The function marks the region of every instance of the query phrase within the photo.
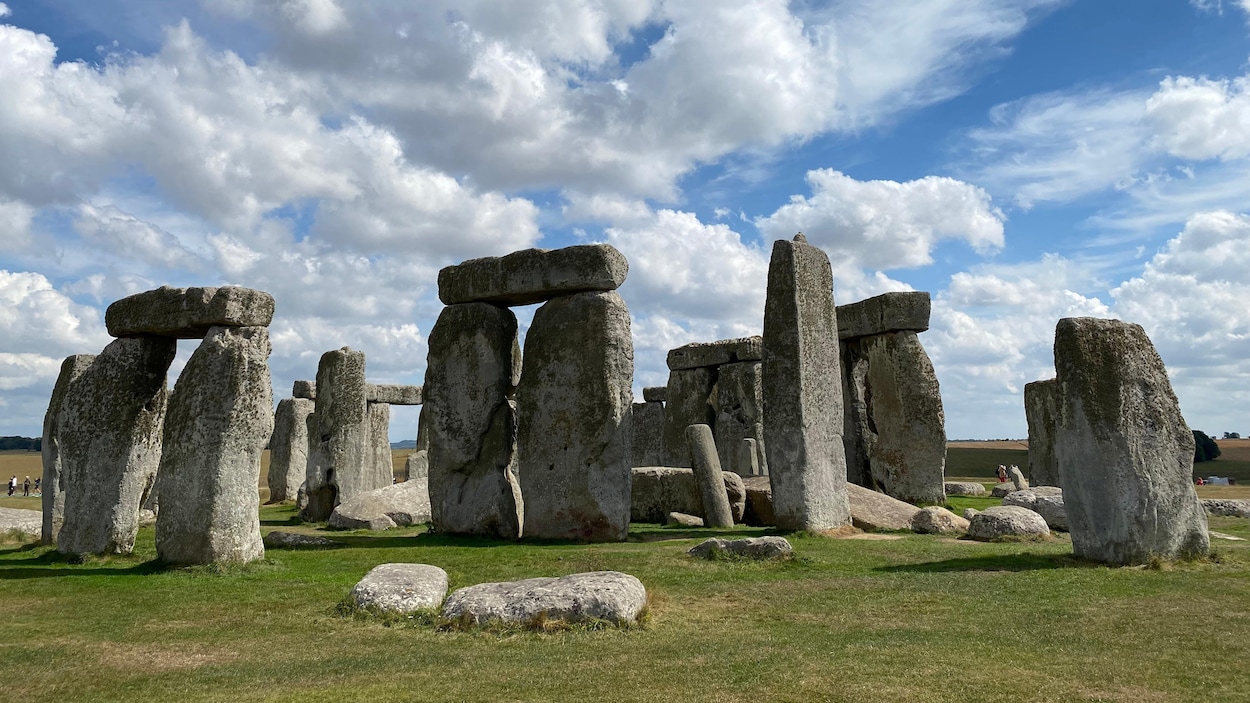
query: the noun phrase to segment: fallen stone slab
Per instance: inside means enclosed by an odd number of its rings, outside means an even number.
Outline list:
[[[281,531],[272,531],[263,538],[263,544],[266,549],[317,549],[332,548],[344,546],[342,542],[319,536]]]
[[[535,622],[540,616],[546,620],[572,623],[596,620],[605,620],[622,624],[635,622],[647,603],[646,589],[636,577],[615,571],[583,573],[554,578],[534,578],[502,583],[486,583],[459,589],[450,595],[443,606],[442,617],[455,622],[480,625],[495,622],[525,624]]]
[[[746,495],[743,523],[752,526],[772,526],[776,525],[772,505],[772,493],[770,481],[768,476],[755,476],[742,478]]]
[[[377,384],[366,384],[366,401],[373,403],[382,403],[390,405],[414,406],[423,405],[423,387],[419,385]]]
[[[404,613],[437,608],[441,605],[448,589],[448,574],[442,569],[433,565],[408,563],[387,563],[373,568],[352,589],[350,597],[357,606],[387,612]]]
[[[1031,510],[1017,506],[994,506],[978,513],[971,518],[967,537],[979,541],[991,541],[1007,537],[1039,538],[1050,535],[1050,530],[1042,516]]]
[[[901,331],[923,332],[929,328],[931,302],[929,293],[920,291],[886,293],[854,303],[837,306],[838,332],[841,340]]]
[[[983,484],[972,482],[945,482],[944,485],[947,496],[984,496],[987,492]]]
[[[846,491],[850,505],[852,524],[857,528],[868,531],[895,530],[911,531],[912,527],[912,520],[921,509],[913,505],[890,497],[882,493],[853,484],[846,483]]]
[[[43,526],[43,516],[41,511],[21,509],[0,508],[0,535],[10,532],[16,532],[28,536],[33,539],[37,539],[41,537]]]
[[[670,350],[667,355],[667,364],[670,370],[675,370],[717,366],[744,361],[758,361],[762,359],[763,349],[763,340],[761,336],[752,336],[705,343],[692,343]]]
[[[945,534],[967,532],[970,523],[968,519],[959,516],[940,506],[930,506],[921,509],[913,518],[911,525],[913,531],[922,534]]]
[[[625,256],[612,246],[605,244],[571,246],[555,250],[529,249],[502,256],[473,259],[456,265],[443,268],[438,275],[439,298],[446,305],[476,302],[483,302],[507,305],[526,305],[543,302],[557,296],[586,292],[616,290],[625,280],[629,267]]]
[[[758,538],[748,538],[731,540],[711,538],[688,550],[687,554],[694,557],[711,559],[721,554],[726,554],[749,559],[762,560],[780,559],[793,555],[793,548],[785,538],[777,536],[766,536]]]
[[[992,497],[1000,498],[1004,497],[1017,490],[1016,486],[1012,482],[1008,481],[1006,482],[1001,482],[994,486],[992,488],[990,493]]]
[[[1039,486],[1021,490],[1013,491],[1003,498],[1003,505],[1024,507],[1041,515],[1052,530],[1068,531],[1068,524],[1062,489],[1054,486]]]
[[[700,517],[678,512],[670,512],[667,517],[665,523],[666,527],[686,527],[690,528],[697,527],[704,527],[704,520]]]
[[[672,467],[639,467],[631,469],[631,522],[664,523],[669,512],[676,512],[701,516],[703,511],[702,498],[692,469]],[[721,471],[733,521],[741,522],[746,508],[746,491],[741,478],[734,473]]]
[[[645,402],[666,402],[668,390],[666,386],[658,387],[643,387],[643,398]]]
[[[345,530],[360,529],[380,531],[395,527],[429,522],[431,518],[431,507],[426,478],[411,478],[407,481],[387,486],[359,495],[344,502],[335,508],[328,521],[328,528]]]
[[[1244,499],[1201,499],[1202,506],[1208,515],[1219,516],[1250,518],[1250,500]]]
[[[268,327],[274,314],[274,299],[270,294],[262,291],[234,286],[177,288],[167,286],[118,299],[106,309],[106,328],[113,337],[130,337],[148,335],[188,339],[203,338],[212,327]]]

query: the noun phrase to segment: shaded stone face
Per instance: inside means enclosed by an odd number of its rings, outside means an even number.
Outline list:
[[[366,398],[368,402],[392,405],[413,406],[423,404],[423,386],[413,385],[385,384],[366,384]]]
[[[60,431],[59,424],[61,408],[70,385],[84,373],[95,360],[95,355],[73,355],[64,360],[45,415],[41,445],[43,474],[41,483],[42,497],[42,517],[41,542],[45,545],[56,545],[56,538],[64,519],[65,486],[60,451]]]
[[[314,412],[315,405],[313,401],[301,398],[288,398],[280,401],[274,415],[274,430],[270,442],[271,458],[267,479],[270,503],[296,499],[300,487],[304,482],[307,470],[308,448],[307,419]]]
[[[715,423],[715,408],[710,401],[717,377],[716,367],[670,370],[667,389],[667,400],[664,405],[663,452],[663,466],[690,467],[690,460],[685,438],[685,428],[692,424],[706,424],[711,425]]]
[[[524,365],[518,389],[520,482],[525,501],[525,536],[596,541],[623,541],[627,535],[630,511],[630,474],[632,431],[633,352],[629,311],[615,291],[577,294],[551,299],[536,311],[526,339]]]
[[[837,313],[839,339],[843,340],[901,331],[922,332],[929,328],[931,302],[929,293],[920,291],[886,293],[854,303],[838,306]]]
[[[256,484],[264,448],[273,431],[271,378],[267,361],[271,348],[266,327],[214,327],[190,358],[171,393],[158,481],[161,503],[156,526],[156,545],[159,558],[166,562],[184,564],[243,563],[264,557],[259,521],[259,499]]]
[[[703,499],[692,469],[669,467],[639,467],[631,470],[631,522],[664,523],[669,512],[676,512],[703,517]],[[735,522],[742,521],[746,505],[746,490],[743,480],[737,474],[722,471],[721,476],[724,490]]]
[[[706,343],[693,343],[668,351],[667,364],[671,370],[711,367],[746,361],[759,361],[762,357],[762,338],[757,336],[729,339]]]
[[[1093,318],[1069,318],[1058,321],[1055,337],[1055,363],[1061,399],[1055,441],[1056,460],[1060,468],[1065,510],[1076,556],[1114,564],[1139,564],[1155,556],[1170,558],[1205,555],[1210,547],[1206,519],[1192,482],[1193,436],[1183,418],[1162,362],[1140,325]]]
[[[392,455],[389,438],[390,408],[389,404],[369,402],[367,406],[367,414],[371,447],[370,460],[364,470],[371,475],[369,479],[377,488],[391,485],[395,480]]]
[[[657,402],[633,403],[632,466],[654,466],[663,464],[663,446],[664,410],[663,405]]]
[[[176,352],[176,341],[168,338],[143,337],[113,340],[78,377],[70,382],[62,402],[58,421],[60,437],[59,450],[65,490],[64,522],[57,536],[57,551],[70,554],[130,553],[138,527],[138,513],[147,492],[151,489],[161,456],[161,440],[167,405],[166,374]]]
[[[643,397],[645,402],[651,402],[662,403],[667,400],[667,386],[663,387],[644,387],[643,392]]]
[[[716,409],[714,433],[718,455],[722,468],[744,475],[755,475],[744,471],[750,471],[753,465],[756,473],[767,473],[767,458],[756,451],[764,436],[763,400],[762,389],[762,363],[753,361],[721,365],[718,369],[714,394]],[[751,440],[751,444],[746,444],[743,440]]]
[[[274,301],[271,295],[262,291],[232,286],[215,288],[211,287],[176,288],[165,287],[129,296],[114,302],[106,310],[106,324],[109,334],[116,337],[130,337],[144,335],[166,336],[182,339],[201,339],[213,326],[268,326],[274,314]]]
[[[364,353],[345,348],[324,353],[318,366],[315,409],[309,422],[309,453],[305,484],[308,503],[301,508],[301,519],[314,522],[327,520],[337,504],[354,496],[390,484],[390,479],[382,482],[376,478],[367,412]]]
[[[316,382],[307,380],[298,380],[293,383],[292,396],[298,399],[316,400]]]
[[[1055,440],[1057,428],[1057,416],[1060,397],[1058,381],[1055,379],[1027,383],[1024,388],[1024,403],[1028,432],[1028,467],[1030,484],[1036,486],[1060,486],[1059,470],[1055,458]]]
[[[524,305],[542,302],[554,297],[589,291],[608,291],[618,289],[628,274],[628,263],[624,255],[609,244],[573,246],[554,250],[528,249],[503,256],[474,259],[440,270],[438,280],[440,301],[448,305],[476,302],[485,302],[506,305]]]

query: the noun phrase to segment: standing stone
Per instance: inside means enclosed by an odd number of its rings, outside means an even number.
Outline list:
[[[1055,460],[1055,440],[1059,400],[1059,386],[1056,379],[1027,383],[1024,388],[1024,404],[1028,430],[1028,457],[1029,483],[1033,486],[1060,486],[1058,465]]]
[[[1120,321],[1089,318],[1065,318],[1057,324],[1054,351],[1061,402],[1055,442],[1067,518],[1075,556],[1115,564],[1140,564],[1153,556],[1173,559],[1203,555],[1210,549],[1206,517],[1192,484],[1193,435],[1184,421],[1161,359],[1141,326]]]
[[[761,363],[757,360],[722,365],[718,367],[715,392],[716,412],[714,433],[718,455],[722,466],[743,475],[755,475],[741,473],[740,467],[754,465],[767,474],[766,457],[742,457],[741,452],[746,448],[743,439],[762,440],[764,435],[764,421],[762,409]],[[751,452],[756,448],[754,442],[750,447]]]
[[[715,449],[715,445],[711,430],[707,425],[692,425],[687,428],[686,434],[693,467],[703,504],[703,517],[706,526],[721,528],[732,527],[734,522],[727,495],[724,489],[720,464]]]
[[[305,503],[300,510],[301,519],[310,522],[326,521],[339,503],[357,495],[389,484],[389,480],[381,484],[375,479],[367,409],[364,353],[344,347],[322,354],[317,373],[315,409],[309,420],[309,453],[305,484]]]
[[[625,540],[630,519],[633,353],[629,311],[616,291],[577,294],[551,299],[536,311],[526,340],[524,365],[517,393],[519,416],[518,448],[521,488],[525,498],[525,536],[600,541]]]
[[[768,461],[777,526],[783,529],[829,530],[847,526],[851,520],[847,499],[845,455],[841,437],[843,411],[837,338],[837,324],[832,289],[832,272],[827,256],[798,234],[793,241],[775,241],[770,262],[764,322],[763,394]]]
[[[392,454],[389,440],[390,404],[369,402],[367,406],[367,415],[371,445],[371,460],[366,464],[365,471],[373,473],[370,479],[378,488],[391,485],[395,482]]]
[[[632,467],[663,465],[664,461],[663,450],[664,406],[660,402],[633,403],[633,422]]]
[[[445,306],[430,334],[422,421],[427,422],[429,488],[433,530],[445,533],[482,534],[512,539],[521,536],[523,503],[516,472],[516,407],[507,399],[513,392],[513,353],[517,332],[516,317],[509,309],[483,303]]]
[[[1023,490],[1029,488],[1029,483],[1021,471],[1017,466],[1013,465],[1010,468],[1010,477],[1015,490]]]
[[[57,536],[57,551],[69,554],[129,553],[133,548],[141,505],[153,484],[161,455],[161,440],[168,396],[165,377],[176,352],[176,340],[166,338],[142,337],[113,340],[69,386],[62,402],[59,423],[59,450],[65,490],[64,522]]]
[[[95,355],[72,355],[64,360],[45,415],[41,445],[43,474],[41,483],[42,491],[42,513],[41,540],[43,545],[56,545],[56,538],[64,519],[65,488],[60,451],[60,413],[69,386],[85,372],[95,360]]]
[[[300,487],[305,482],[308,454],[308,442],[307,419],[314,412],[315,402],[300,398],[288,398],[280,401],[274,415],[274,431],[270,441],[270,465],[267,477],[269,492],[269,502],[274,503],[296,499]]]
[[[760,469],[758,460],[759,456],[756,439],[746,438],[741,441],[742,446],[737,455],[739,464],[735,467],[737,473],[741,476],[745,477],[762,475]]]
[[[259,520],[259,499],[256,483],[263,450],[273,431],[271,378],[267,361],[271,347],[266,327],[213,327],[191,357],[171,393],[158,481],[161,500],[156,527],[157,557],[166,562],[180,564],[244,563],[264,557]]]
[[[663,465],[678,467],[689,467],[689,456],[685,436],[685,428],[693,424],[714,425],[716,408],[709,402],[717,379],[716,367],[703,367],[699,368],[670,370],[664,412],[663,445]]]

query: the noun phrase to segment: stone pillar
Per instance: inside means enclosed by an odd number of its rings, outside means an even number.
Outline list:
[[[1065,318],[1057,323],[1054,352],[1061,399],[1055,441],[1056,459],[1060,468],[1067,519],[1075,556],[1113,564],[1138,564],[1156,556],[1164,558],[1193,557],[1208,553],[1207,519],[1192,482],[1193,435],[1184,421],[1161,359],[1141,326],[1120,321],[1089,318]]]
[[[274,415],[274,431],[270,441],[270,465],[267,477],[269,492],[269,502],[274,503],[295,499],[306,478],[308,451],[307,418],[314,412],[315,402],[300,398],[288,398],[280,401]]]
[[[630,515],[631,473],[633,350],[628,309],[616,291],[580,293],[553,298],[537,310],[526,339],[524,365],[516,395],[519,414],[518,445],[521,489],[525,499],[525,535],[531,537],[573,539],[589,541],[617,541],[626,539]]]
[[[692,425],[687,428],[686,434],[694,473],[703,505],[702,516],[706,527],[726,528],[732,527],[734,522],[724,484],[723,476],[711,430],[707,425]]]
[[[759,440],[763,438],[764,426],[762,407],[761,361],[747,361],[721,365],[717,369],[716,389],[714,394],[717,409],[714,428],[714,433],[718,455],[722,466],[731,471],[740,472],[740,467],[755,464],[766,472],[767,466],[766,458],[761,462],[759,456],[754,459],[738,456],[745,446],[743,439]],[[750,449],[756,449],[753,442]]]
[[[63,362],[44,419],[41,447],[43,472],[41,484],[43,521],[42,526],[42,545],[55,545],[57,535],[63,523],[66,484],[60,452],[60,413],[69,387],[91,366],[96,356],[83,354],[67,357]]]
[[[768,463],[778,528],[801,530],[828,530],[850,525],[844,448],[841,439],[843,405],[838,347],[833,342],[838,333],[830,264],[824,252],[807,244],[801,234],[792,241],[775,241],[769,268],[763,335],[763,395]]]
[[[664,405],[659,402],[633,403],[633,422],[632,465],[636,467],[658,466],[663,465],[664,459],[663,453]]]
[[[367,480],[382,487],[393,484],[395,479],[389,436],[390,408],[389,403],[369,402],[366,411],[368,420],[371,445],[371,460],[367,462],[363,468],[365,472],[373,474]]]
[[[346,347],[322,354],[317,373],[315,409],[309,424],[309,452],[305,486],[307,504],[301,511],[301,519],[312,522],[326,521],[338,504],[355,496],[390,484],[375,485],[372,458],[367,411],[364,353]]]
[[[1027,383],[1024,388],[1024,403],[1028,432],[1028,461],[1029,481],[1032,486],[1053,486],[1062,487],[1059,478],[1059,470],[1055,460],[1055,439],[1059,399],[1059,387],[1056,379]]]
[[[762,475],[760,469],[758,461],[759,453],[757,445],[757,440],[749,438],[744,438],[741,442],[742,446],[737,455],[737,458],[740,463],[735,467],[738,475],[746,477]]]
[[[685,436],[685,428],[693,424],[704,424],[711,425],[715,423],[715,409],[709,402],[716,380],[716,367],[700,367],[685,369],[675,369],[670,371],[667,388],[667,398],[664,407],[663,448],[663,465],[674,467],[689,467],[689,454]]]
[[[271,350],[267,327],[212,327],[191,357],[178,380],[170,399],[158,488],[161,501],[156,527],[157,556],[165,562],[182,564],[243,563],[264,557],[259,525],[257,480],[264,446],[273,431],[271,380],[267,360]]]
[[[523,504],[516,474],[516,409],[507,399],[513,392],[513,359],[517,329],[516,317],[509,309],[486,303],[465,303],[445,306],[430,333],[424,404],[421,418],[428,428],[428,470],[433,530],[444,533],[482,534],[514,539],[521,535]]]

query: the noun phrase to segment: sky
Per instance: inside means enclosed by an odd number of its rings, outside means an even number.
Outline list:
[[[421,0],[2,0],[0,21],[0,435],[36,436],[63,357],[105,347],[104,309],[121,297],[158,286],[240,285],[269,291],[276,299],[270,362],[276,398],[288,397],[293,380],[314,378],[320,354],[346,345],[364,351],[372,383],[422,383],[430,328],[438,316],[437,271],[464,259],[603,241],[626,254],[631,271],[620,292],[632,312],[636,389],[666,383],[666,351],[679,345],[760,333],[771,242],[800,232],[830,255],[839,305],[893,290],[925,290],[934,299],[930,330],[920,335],[941,383],[949,438],[1024,438],[1023,384],[1052,376],[1055,322],[1071,316],[1113,317],[1141,324],[1159,349],[1189,425],[1211,433],[1250,431],[1250,0]],[[416,409],[394,409],[391,440],[415,437]],[[171,385],[195,343],[182,341]],[[523,330],[534,310],[521,308]]]

